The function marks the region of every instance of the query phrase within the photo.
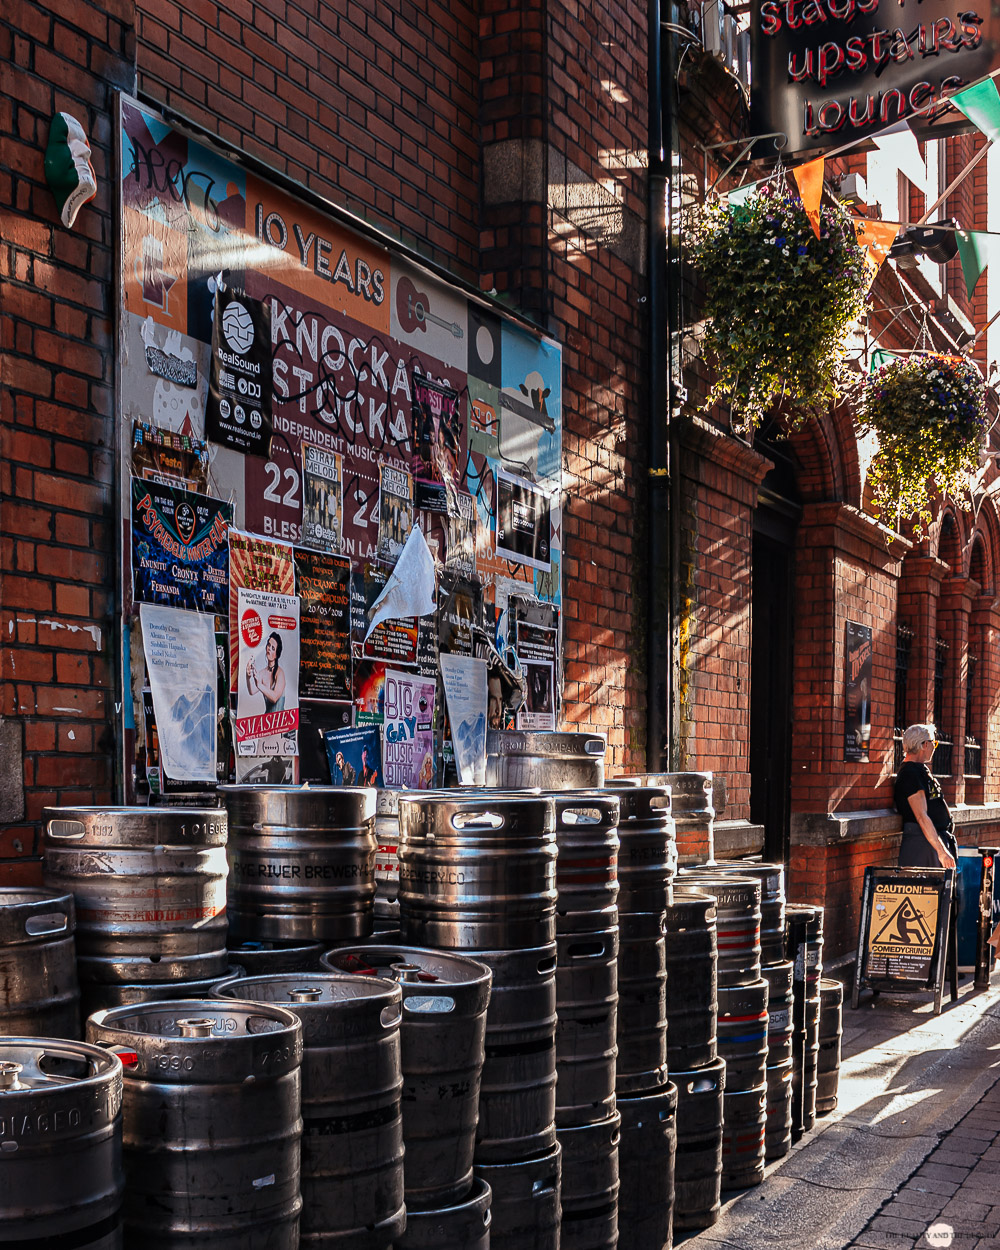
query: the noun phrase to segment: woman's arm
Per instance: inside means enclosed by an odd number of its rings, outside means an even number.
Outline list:
[[[956,862],[944,845],[928,814],[926,796],[923,790],[919,790],[908,796],[908,801],[914,817],[925,837],[938,857],[939,862],[943,868],[956,868]]]
[[[245,673],[248,695],[252,695],[254,692],[252,682],[252,678],[255,678],[255,674],[252,659],[247,664]]]

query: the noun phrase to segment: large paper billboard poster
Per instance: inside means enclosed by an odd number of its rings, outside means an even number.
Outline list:
[[[456,448],[464,488],[479,496],[479,523],[493,530],[490,493],[479,490],[485,457],[470,455],[471,399],[493,414],[488,465],[536,482],[548,491],[558,485],[561,420],[560,349],[473,302],[372,242],[175,131],[153,111],[122,98],[123,414],[203,437],[216,291],[221,287],[270,304],[273,380],[273,438],[268,459],[217,447],[211,474],[215,497],[234,500],[238,528],[295,543],[300,542],[302,518],[302,442],[342,457],[342,554],[360,563],[377,558],[380,468],[383,464],[420,476],[412,425],[414,377],[419,375],[455,390],[461,398]],[[559,600],[550,578],[546,598]],[[528,576],[514,563],[510,576]]]
[[[437,279],[370,238],[175,129],[154,108],[120,97],[121,250],[120,387],[122,428],[130,433],[134,421],[208,441],[211,459],[206,494],[233,508],[232,523],[240,531],[291,545],[317,547],[349,560],[355,573],[379,562],[380,483],[394,474],[424,484],[416,504],[421,528],[436,527],[435,553],[442,566],[462,568],[481,579],[488,623],[500,616],[513,589],[552,603],[560,602],[561,357],[558,345]],[[234,438],[216,442],[217,422],[206,422],[215,315],[225,298],[265,310],[270,324],[271,413],[272,436],[246,453]],[[497,541],[497,480],[526,482],[516,502],[548,500],[548,534],[533,535],[529,551]],[[336,468],[336,499],[322,544],[303,536],[303,503],[317,504],[303,487],[303,444]],[[445,422],[439,413],[433,437],[418,445],[413,415],[429,392],[449,398]],[[123,511],[123,570],[130,571],[131,518]],[[127,487],[130,442],[122,437],[121,471]],[[432,496],[437,513],[421,510],[420,498]]]

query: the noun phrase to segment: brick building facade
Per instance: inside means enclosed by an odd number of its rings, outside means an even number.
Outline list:
[[[482,4],[206,5],[99,0],[92,4],[24,3],[0,20],[0,55],[8,68],[0,112],[5,157],[0,175],[0,634],[0,882],[38,879],[37,821],[43,806],[113,800],[118,651],[115,596],[116,297],[115,96],[121,91],[160,107],[206,138],[359,218],[418,257],[525,314],[563,346],[563,727],[607,734],[610,774],[661,765],[648,745],[648,449],[652,361],[648,338],[648,43],[646,6],[608,0],[585,6]],[[752,448],[699,405],[708,379],[686,336],[681,382],[689,395],[672,422],[674,514],[671,767],[711,770],[726,781],[725,846],[787,855],[793,896],[836,904],[831,951],[849,949],[863,865],[893,859],[899,819],[886,812],[901,688],[906,722],[937,716],[962,758],[967,734],[979,742],[978,773],[953,767],[947,789],[973,839],[987,836],[1000,789],[1000,764],[992,748],[1000,718],[995,583],[1000,529],[992,497],[973,514],[948,509],[920,545],[886,531],[865,512],[857,439],[845,408],[788,441],[765,436]],[[674,202],[704,194],[704,147],[746,132],[740,85],[711,58],[692,48],[682,57],[676,99],[679,155],[671,170]],[[953,307],[979,325],[985,323],[985,283],[970,305],[954,263],[940,295],[909,277],[911,312],[893,320],[903,280],[888,267],[878,278],[871,328],[886,348],[911,346],[924,325],[935,346],[955,346]],[[90,137],[100,192],[71,230],[62,229],[42,168],[49,118],[59,109],[77,116]],[[870,763],[842,761],[844,621],[871,625],[874,645]],[[968,225],[985,221],[986,162],[946,206]],[[981,139],[948,141],[948,172],[959,169]],[[697,320],[697,288],[683,290],[687,322]],[[864,156],[838,166],[864,171]]]

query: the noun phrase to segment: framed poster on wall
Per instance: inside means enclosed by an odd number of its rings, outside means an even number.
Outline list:
[[[871,727],[872,639],[871,627],[846,620],[844,639],[845,672],[844,683],[845,726],[844,733],[844,761],[868,762]]]

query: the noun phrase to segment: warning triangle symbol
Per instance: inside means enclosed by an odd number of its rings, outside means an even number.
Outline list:
[[[874,943],[895,944],[933,948],[934,938],[927,928],[922,915],[917,911],[910,898],[904,898],[896,909],[889,917],[874,939]]]

